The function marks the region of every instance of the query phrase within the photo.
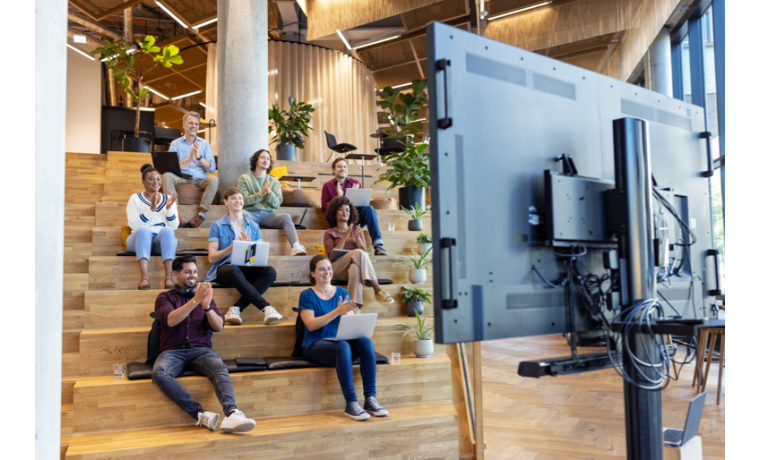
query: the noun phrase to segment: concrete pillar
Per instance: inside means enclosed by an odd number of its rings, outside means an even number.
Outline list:
[[[268,60],[267,37],[267,4],[265,0],[219,0],[217,8],[219,20],[217,60],[218,64],[218,144],[220,192],[224,192],[227,187],[236,185],[239,176],[249,171],[249,158],[259,148],[268,148]]]
[[[673,91],[670,36],[669,31],[663,29],[654,40],[648,51],[649,61],[649,71],[650,81],[648,87],[652,90],[673,98]]]
[[[35,382],[35,457],[41,459],[60,458],[62,326],[64,220],[66,79],[67,51],[67,0],[35,0],[35,65],[38,70],[35,74],[35,223],[36,232],[34,260],[35,264],[35,346],[34,350]]]

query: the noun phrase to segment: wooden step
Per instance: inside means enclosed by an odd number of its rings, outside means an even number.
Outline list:
[[[79,375],[79,360],[80,356],[79,353],[62,353],[62,377],[71,377]]]
[[[61,402],[63,404],[73,404],[73,389],[77,379],[77,377],[62,377]]]
[[[150,379],[139,380],[115,379],[111,376],[79,378],[74,388],[74,433],[83,433],[189,424],[193,422],[189,416],[174,405],[156,386]],[[263,371],[230,374],[238,407],[250,417],[282,416],[344,409],[345,403],[334,367],[313,368]],[[440,353],[425,359],[404,356],[399,365],[377,365],[377,398],[384,404],[393,405],[446,400],[451,401],[451,386],[450,363],[446,353]],[[220,410],[211,381],[202,376],[182,377],[178,380],[200,404],[209,410]],[[353,366],[355,391],[360,397],[363,393],[359,365]]]
[[[84,310],[63,310],[63,320],[62,322],[63,330],[78,330],[83,328],[84,318]]]
[[[129,195],[124,201],[116,202],[102,202],[96,203],[95,223],[96,227],[119,227],[127,224],[126,215],[126,205]],[[306,214],[303,219],[302,225],[308,229],[327,229],[328,225],[321,208],[280,207],[277,212],[290,214],[295,223],[299,223],[305,208]],[[388,223],[394,223],[396,231],[407,231],[409,216],[402,210],[377,210],[380,231],[384,235],[388,231]],[[208,228],[215,221],[220,219],[227,214],[227,207],[220,205],[212,205],[201,228]],[[197,206],[179,205],[179,212],[183,220],[190,221],[197,213]],[[422,217],[424,232],[430,235],[432,230],[429,212]]]
[[[61,436],[69,436],[73,435],[74,415],[73,404],[63,404],[61,410]]]
[[[62,336],[62,353],[78,353],[79,349],[79,338],[80,330],[64,330]]]
[[[131,327],[150,326],[153,320],[149,315],[154,311],[155,299],[164,290],[160,289],[144,290],[131,289],[133,290],[91,290],[84,293],[84,329],[94,329],[116,327]],[[375,299],[371,287],[364,288],[365,304],[362,310],[365,313],[378,313],[379,318],[405,316],[401,283],[381,286],[396,300],[394,304],[384,305]],[[283,315],[286,321],[295,321],[296,315],[291,308],[297,306],[301,292],[309,288],[300,286],[271,287],[263,296]],[[240,296],[235,288],[215,288],[214,299],[220,311],[225,314],[229,307],[235,303]],[[264,319],[255,307],[251,306],[242,313],[243,319],[246,323],[259,323]],[[418,286],[432,293],[432,281]]]
[[[93,227],[92,232],[92,254],[101,256],[114,255],[125,250],[121,243],[121,227]],[[416,248],[418,232],[400,231],[383,234],[384,247],[389,254],[395,254],[402,253],[411,254],[411,249]],[[178,241],[177,250],[191,249],[207,249],[209,228],[180,228],[175,231],[175,235]],[[273,229],[261,229],[262,240],[270,243],[270,255],[290,255],[291,246],[284,231]],[[309,256],[317,255],[316,246],[324,246],[324,230],[298,230],[299,241],[306,249]],[[369,233],[365,227],[364,232],[365,241],[371,241]],[[68,257],[72,257],[76,254],[71,252]],[[367,248],[372,251],[371,242]],[[83,259],[87,260],[89,254]]]
[[[189,458],[249,458],[260,457],[273,460],[299,458],[321,459],[350,458],[363,459],[424,458],[459,459],[457,416],[451,401],[440,401],[394,406],[386,404],[390,416],[377,418],[362,422],[355,422],[344,416],[341,410],[292,416],[258,417],[253,410],[245,413],[257,420],[257,427],[251,432],[235,435],[209,431],[190,424],[175,427],[151,428],[84,435],[76,434],[71,438],[65,458],[72,460],[159,458],[185,460]]]
[[[141,180],[140,167],[147,163],[152,164],[152,156],[148,153],[122,152],[108,152],[105,177],[105,187],[102,201],[121,201],[126,202],[132,193],[143,190]],[[314,176],[315,180],[309,183],[302,183],[302,188],[320,190],[323,183],[332,178],[331,165],[327,163],[276,161],[274,166],[288,166],[288,174],[297,174]],[[371,166],[367,165],[365,169],[365,176],[365,186],[371,187],[374,181],[386,167]],[[387,183],[381,183],[373,189],[373,197],[384,196],[396,196],[396,191],[387,192]],[[360,174],[360,166],[351,166],[351,176],[357,178]],[[291,186],[297,187],[297,183],[292,181]],[[219,190],[220,196],[225,190]],[[218,171],[212,174],[218,175]]]
[[[119,256],[91,256],[89,260],[89,289],[119,289],[126,290],[135,289],[140,281],[140,273],[135,257]],[[269,259],[269,264],[277,270],[277,282],[308,281],[309,264],[310,256],[276,256]],[[409,268],[401,257],[395,256],[378,256],[370,255],[377,278],[390,279],[399,284],[408,282],[408,276]],[[152,288],[164,288],[164,269],[160,257],[152,257],[149,263],[149,277]],[[211,266],[207,257],[197,257],[197,267],[202,279]]]
[[[78,374],[63,374],[66,375],[95,376],[112,374],[112,364],[117,363],[144,362],[147,358],[147,341],[150,327],[134,327],[85,330],[81,332],[78,358],[79,368]],[[215,333],[212,339],[213,349],[224,359],[231,359],[241,357],[290,357],[295,343],[295,322],[281,322],[267,327],[260,323],[250,323],[237,326],[226,325],[222,332]],[[396,324],[416,325],[416,318],[406,317],[378,318],[372,339],[378,352],[389,357],[391,352],[399,352],[403,354],[412,354],[413,340],[409,337],[403,337],[403,330]],[[435,344],[436,350],[445,351],[446,345]],[[428,317],[428,321],[432,324],[433,317]]]

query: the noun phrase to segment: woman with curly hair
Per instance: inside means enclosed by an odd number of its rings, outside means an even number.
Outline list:
[[[348,280],[348,292],[359,308],[363,307],[363,285],[370,285],[374,290],[376,299],[384,304],[394,304],[394,299],[384,290],[379,285],[368,253],[364,235],[358,223],[358,213],[347,197],[339,196],[332,199],[327,209],[326,218],[330,228],[324,232],[323,241],[326,254],[333,260],[332,266],[335,280]],[[331,254],[334,249],[350,251],[336,259]]]

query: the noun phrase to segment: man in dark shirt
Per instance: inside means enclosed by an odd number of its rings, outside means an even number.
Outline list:
[[[348,168],[347,161],[343,158],[338,158],[332,162],[332,170],[334,177],[323,184],[321,201],[323,213],[326,212],[330,201],[337,196],[345,196],[345,191],[349,188],[361,188],[361,183],[357,180],[348,177]],[[359,214],[359,223],[362,227],[366,225],[372,240],[375,255],[387,255],[387,251],[383,248],[383,244],[377,216],[374,206],[356,207]]]
[[[221,358],[211,348],[210,331],[220,332],[224,325],[224,318],[217,308],[213,298],[213,291],[209,282],[196,285],[198,273],[194,256],[181,256],[174,259],[172,267],[176,287],[157,296],[155,304],[155,313],[160,326],[160,354],[153,365],[152,380],[167,397],[197,421],[196,426],[204,426],[215,432],[218,426],[219,414],[204,410],[176,379],[187,367],[209,378],[212,382],[218,399],[224,409],[225,416],[221,424],[222,432],[243,432],[253,430],[256,421],[247,418],[236,406],[232,384],[226,367]]]

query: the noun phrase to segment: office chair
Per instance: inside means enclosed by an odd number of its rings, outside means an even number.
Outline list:
[[[326,131],[325,130],[325,134],[328,147],[334,152],[337,152],[342,158],[345,153],[358,149],[353,144],[343,143],[337,144],[334,136]],[[333,154],[332,152],[327,161],[329,163]]]

